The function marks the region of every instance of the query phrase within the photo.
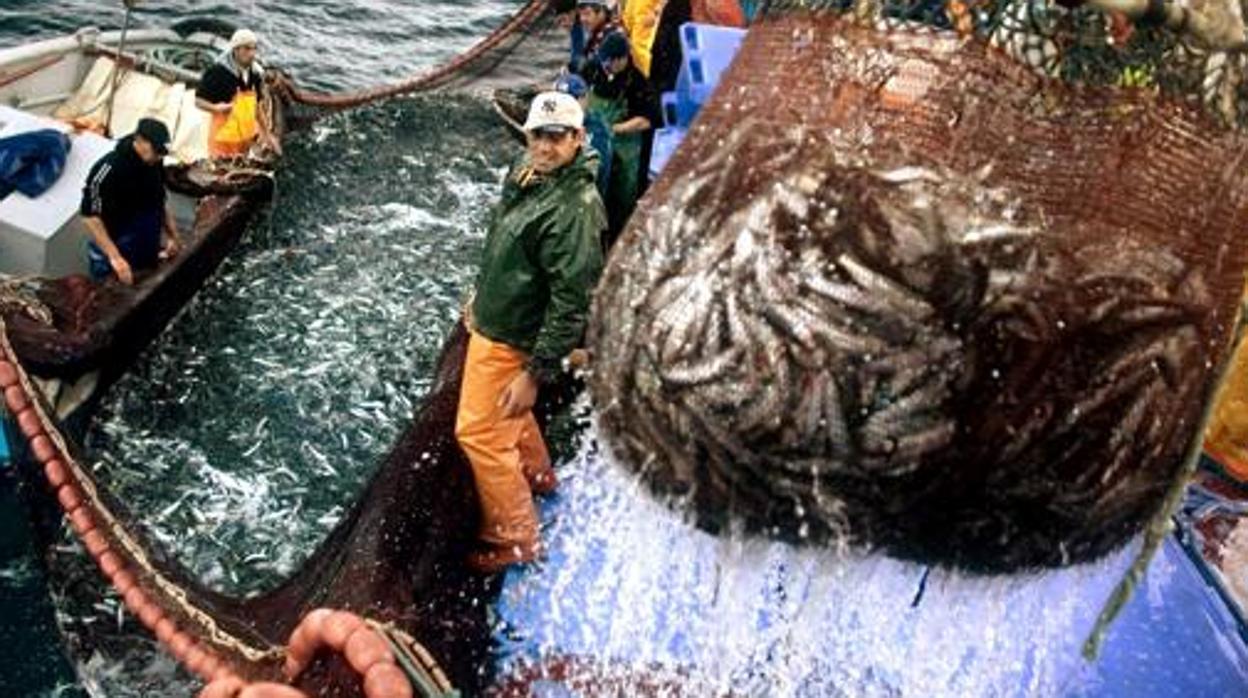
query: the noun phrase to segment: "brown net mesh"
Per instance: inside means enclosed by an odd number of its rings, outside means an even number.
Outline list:
[[[905,557],[990,572],[1093,559],[1131,538],[1158,508],[1194,438],[1234,326],[1247,255],[1234,241],[1245,222],[1244,143],[1197,105],[1147,90],[1078,86],[1054,80],[987,44],[913,24],[852,23],[827,12],[774,12],[751,30],[734,64],[631,224],[600,287],[591,334],[597,365],[593,385],[608,441],[655,491],[673,497],[707,529],[735,527],[794,540],[879,546]],[[1072,68],[1073,50],[1057,64],[1058,73]]]

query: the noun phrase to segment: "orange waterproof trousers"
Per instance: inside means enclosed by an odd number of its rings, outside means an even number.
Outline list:
[[[527,356],[522,352],[472,331],[465,364],[456,424],[456,438],[470,461],[481,506],[482,522],[480,540],[494,546],[515,546],[529,551],[539,544],[538,522],[528,478],[550,469],[550,457],[533,414],[530,410],[516,418],[505,418],[497,402],[505,389],[523,371]]]

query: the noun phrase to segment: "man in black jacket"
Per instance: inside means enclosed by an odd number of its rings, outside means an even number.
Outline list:
[[[140,121],[135,133],[119,141],[115,149],[97,162],[91,169],[84,189],[80,212],[91,237],[88,248],[91,275],[98,280],[114,275],[124,284],[133,285],[135,271],[154,268],[160,259],[176,256],[180,249],[176,222],[167,204],[162,158],[168,153],[169,133],[163,122],[145,117]]]

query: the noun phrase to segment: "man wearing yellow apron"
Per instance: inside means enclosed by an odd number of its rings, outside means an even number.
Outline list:
[[[258,108],[263,86],[263,73],[256,60],[259,39],[253,32],[243,29],[237,31],[231,39],[229,49],[203,75],[196,92],[196,105],[211,114],[208,148],[209,156],[215,158],[245,155],[257,140],[280,153],[280,146],[261,117]]]

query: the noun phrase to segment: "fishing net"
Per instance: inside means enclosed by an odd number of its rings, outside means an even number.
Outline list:
[[[1006,572],[1092,560],[1130,540],[1152,519],[1186,466],[1235,326],[1248,253],[1235,239],[1245,222],[1244,140],[1238,135],[1240,75],[1228,55],[1201,53],[1160,28],[1115,34],[1113,15],[1043,3],[890,3],[849,7],[775,2],[752,28],[733,64],[619,242],[600,288],[589,337],[597,366],[592,383],[603,431],[614,452],[651,488],[711,531],[737,530],[804,543],[878,548],[911,559],[983,572]]]
[[[339,94],[322,94],[298,88],[293,81],[286,80],[284,91],[292,105],[295,118],[311,118],[329,111],[356,107],[404,95],[441,90],[484,92],[500,87],[513,87],[518,83],[528,84],[537,75],[554,77],[566,62],[567,31],[559,25],[548,0],[530,0],[513,17],[467,51],[441,66],[396,83],[356,92]]]
[[[182,634],[173,649],[185,662],[189,646],[202,666],[206,654],[248,679],[280,680],[286,640],[301,618],[318,605],[353,611],[376,622],[393,624],[422,641],[460,689],[476,695],[484,681],[489,632],[485,601],[492,589],[465,570],[463,562],[476,536],[476,497],[453,431],[466,335],[460,327],[447,339],[428,391],[411,424],[328,538],[288,580],[272,591],[247,598],[218,594],[179,564],[141,524],[149,512],[135,511],[104,487],[72,442],[55,427],[31,379],[4,391],[21,409],[13,409],[34,449],[34,466],[53,459],[64,469],[52,482],[56,496],[71,490],[76,510],[93,522],[92,548],[109,551],[109,580],[142,593],[150,614],[160,609],[162,639],[169,645],[171,628]],[[0,361],[19,362],[34,374],[53,374],[71,364],[75,371],[101,365],[124,367],[202,283],[241,234],[272,182],[266,174],[238,169],[241,164],[217,162],[172,171],[173,186],[190,194],[205,194],[197,216],[207,232],[190,241],[182,265],[171,265],[156,273],[176,275],[139,293],[113,284],[93,284],[78,276],[35,289],[34,301],[45,302],[51,315],[20,316],[17,297],[5,303],[5,324],[0,325]],[[562,52],[565,35],[558,33],[543,0],[526,5],[505,27],[447,67],[405,83],[360,94],[330,97],[291,92],[286,104],[309,104],[313,115],[428,89],[477,89],[535,74]],[[313,695],[360,695],[359,677],[339,659],[321,656],[299,679],[298,685]],[[28,477],[47,481],[47,473],[32,468]],[[0,384],[10,380],[0,362]],[[50,447],[56,456],[39,457]]]

